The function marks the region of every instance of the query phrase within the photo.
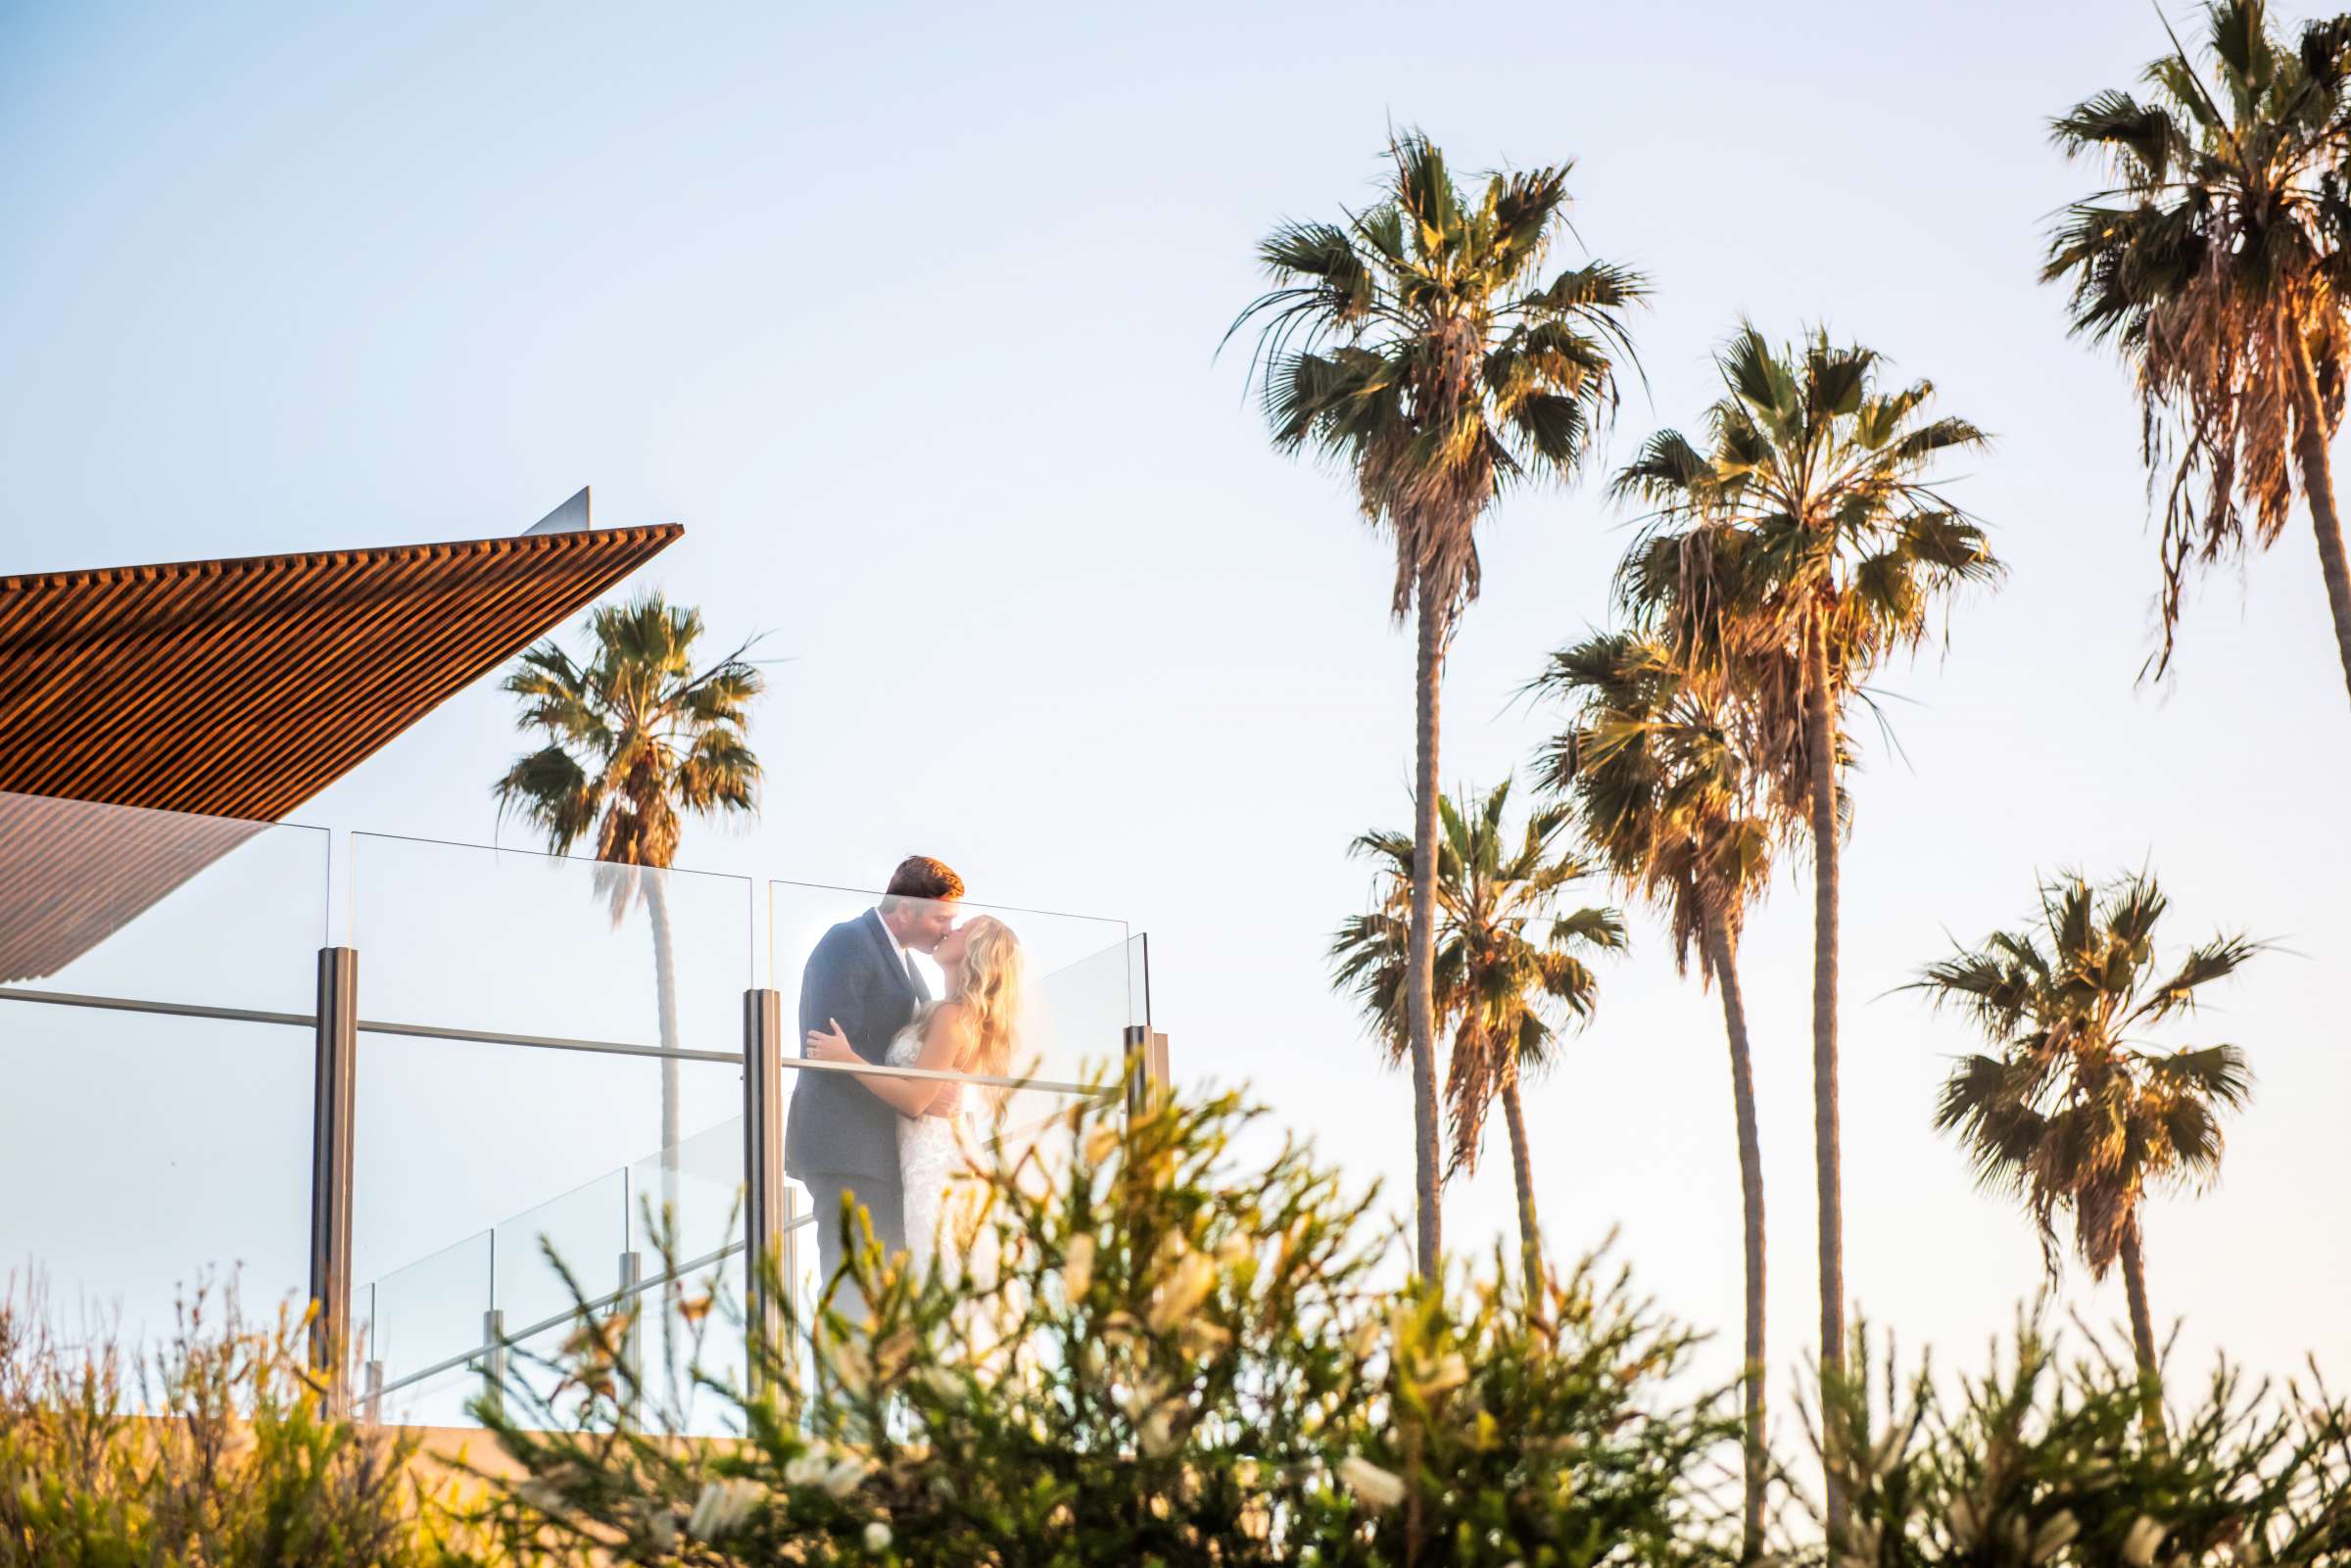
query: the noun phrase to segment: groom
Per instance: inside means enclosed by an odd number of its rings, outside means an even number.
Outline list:
[[[954,925],[954,904],[966,890],[958,875],[937,859],[914,855],[898,865],[877,906],[829,929],[806,960],[799,1003],[799,1038],[838,1022],[860,1057],[881,1065],[894,1039],[932,996],[910,954],[932,952]],[[896,1113],[851,1073],[804,1069],[793,1087],[787,1124],[786,1172],[803,1183],[812,1197],[824,1282],[830,1284],[843,1260],[840,1206],[845,1192],[867,1211],[876,1239],[888,1254],[906,1250]]]

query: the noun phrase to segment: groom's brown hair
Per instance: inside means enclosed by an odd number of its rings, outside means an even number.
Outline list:
[[[883,907],[887,910],[898,900],[908,898],[936,901],[963,898],[966,886],[957,873],[936,858],[917,855],[904,859],[893,872],[887,887]]]

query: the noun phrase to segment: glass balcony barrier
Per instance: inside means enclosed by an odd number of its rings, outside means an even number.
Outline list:
[[[443,1426],[468,1422],[470,1402],[498,1383],[552,1394],[553,1360],[584,1310],[601,1314],[634,1305],[631,1363],[648,1397],[695,1430],[716,1430],[710,1402],[698,1399],[691,1372],[740,1385],[747,1375],[740,1317],[706,1311],[714,1295],[740,1306],[747,1294],[744,1237],[746,1145],[740,1114],[683,1139],[673,1159],[655,1151],[379,1278],[361,1294],[374,1353],[360,1379],[369,1409],[383,1419]],[[974,1120],[974,1145],[1010,1141],[1019,1152],[1064,1132],[1063,1111],[1080,1094],[1122,1092],[1116,1075],[1130,1027],[1148,1026],[1144,943],[1117,922],[960,904],[946,912],[957,926],[981,917],[1004,922],[1022,947],[1019,963],[1061,964],[1024,979],[1016,1051],[999,1075],[912,1067],[852,1069],[850,1075],[905,1082],[952,1081],[987,1112]],[[882,900],[873,892],[778,882],[770,886],[770,937],[796,960],[774,963],[779,1011],[787,1023],[785,1109],[807,1077],[843,1070],[807,1065],[796,1055],[807,951],[836,924],[861,922]],[[808,1189],[793,1181],[785,1194],[781,1262],[803,1322],[824,1283],[817,1225],[838,1223],[838,1215],[817,1213]],[[927,990],[941,996],[955,983],[927,954],[913,957]]]
[[[575,1291],[603,1306],[646,1298],[640,1347],[655,1388],[696,1341],[706,1372],[739,1377],[743,1351],[691,1309],[722,1275],[740,1297],[744,1271],[746,996],[776,992],[783,1104],[825,1069],[799,1060],[802,990],[814,942],[834,925],[870,919],[875,893],[682,871],[635,872],[542,854],[352,833],[345,875],[358,984],[349,1105],[348,1276],[361,1281],[343,1328],[387,1418],[458,1422],[485,1379],[559,1348],[574,1326]],[[18,1091],[0,1102],[0,1165],[19,1194],[56,1192],[56,1201],[14,1204],[0,1223],[0,1271],[46,1278],[49,1309],[78,1309],[93,1328],[147,1342],[168,1329],[176,1298],[209,1267],[235,1271],[251,1307],[305,1301],[317,1269],[318,1173],[321,963],[333,844],[323,832],[0,794],[0,1060]],[[948,923],[1001,925],[1026,982],[1004,1072],[965,1077],[972,1103],[1002,1093],[1007,1137],[1048,1138],[1071,1096],[1117,1073],[1127,1043],[1149,1024],[1145,945],[1119,922],[964,903]],[[807,1192],[788,1185],[779,1206],[797,1291],[817,1285],[816,1214]],[[934,997],[955,981],[919,951],[908,972]],[[654,1225],[667,1224],[679,1278],[666,1278]],[[921,1081],[922,1068],[867,1073]]]
[[[0,793],[0,1276],[21,1302],[37,1291],[60,1327],[150,1340],[170,1331],[177,1300],[208,1278],[262,1309],[307,1291],[314,999],[328,910],[329,834],[321,831]]]

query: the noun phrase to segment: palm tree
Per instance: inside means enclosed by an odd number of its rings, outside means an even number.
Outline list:
[[[502,815],[516,814],[541,832],[551,853],[561,855],[593,834],[600,891],[608,898],[616,927],[634,899],[645,903],[653,941],[659,1040],[668,1052],[680,1048],[673,936],[663,869],[673,864],[684,813],[709,818],[756,813],[761,768],[745,737],[748,704],[765,689],[762,672],[744,659],[747,644],[696,670],[693,648],[704,630],[700,613],[648,593],[625,604],[597,607],[584,624],[592,649],[583,664],[552,639],[527,649],[501,685],[521,700],[520,727],[546,736],[546,745],[519,758],[493,787]],[[660,1103],[666,1204],[674,1204],[674,1165],[681,1133],[677,1059],[662,1061]]]
[[[1252,367],[1277,451],[1311,450],[1348,467],[1364,518],[1394,544],[1396,567],[1390,609],[1398,622],[1416,608],[1415,838],[1424,858],[1415,870],[1406,971],[1408,1052],[1415,1085],[1417,1268],[1434,1276],[1441,1254],[1433,974],[1435,879],[1425,859],[1438,837],[1440,687],[1446,652],[1460,614],[1480,589],[1474,526],[1515,481],[1571,476],[1588,457],[1594,430],[1615,406],[1617,360],[1631,356],[1623,315],[1645,289],[1632,271],[1598,260],[1540,276],[1551,243],[1565,226],[1567,165],[1491,175],[1475,196],[1457,187],[1441,152],[1422,135],[1409,132],[1391,142],[1392,174],[1371,206],[1334,222],[1283,222],[1258,248],[1275,286],[1241,311],[1226,336],[1255,321],[1260,331]]]
[[[2105,159],[2117,183],[2069,206],[2050,243],[2043,281],[2071,280],[2070,321],[2076,334],[2116,346],[2134,369],[2142,412],[2142,454],[2153,484],[2167,467],[2162,532],[2161,649],[2149,662],[2158,676],[2170,665],[2185,581],[2195,570],[2274,544],[2287,520],[2299,466],[2346,679],[2351,682],[2351,588],[2327,448],[2341,417],[2351,334],[2347,326],[2344,160],[2351,120],[2343,90],[2351,17],[2310,24],[2291,47],[2272,28],[2263,0],[2224,0],[2207,8],[2212,75],[2208,84],[2178,43],[2145,69],[2146,97],[2110,89],[2052,120],[2053,140],[2070,154]]]
[[[2246,1104],[2252,1083],[2242,1051],[2229,1043],[2158,1053],[2137,1036],[2169,1017],[2193,1015],[2205,987],[2231,974],[2262,946],[2240,934],[2218,934],[2167,969],[2156,959],[2155,930],[2169,904],[2151,874],[2140,872],[2094,888],[2074,873],[2043,884],[2038,926],[2000,932],[1923,969],[1914,986],[1970,1022],[1997,1054],[1965,1057],[1949,1075],[1940,1098],[1935,1124],[1964,1142],[1984,1188],[2020,1201],[2035,1221],[2052,1276],[2059,1264],[2058,1214],[2070,1217],[2075,1253],[2098,1280],[2121,1260],[2137,1363],[2150,1375],[2158,1368],[2145,1278],[2140,1212],[2145,1195],[2158,1187],[2207,1186],[2217,1178],[2224,1143],[2220,1117]]]
[[[1446,1091],[1452,1143],[1447,1176],[1475,1171],[1490,1105],[1500,1098],[1509,1131],[1519,1216],[1521,1257],[1530,1307],[1540,1302],[1544,1275],[1521,1085],[1548,1068],[1558,1056],[1558,1033],[1548,1012],[1586,1021],[1597,1003],[1597,982],[1578,951],[1621,951],[1625,932],[1616,911],[1591,907],[1562,911],[1562,896],[1590,868],[1558,846],[1569,818],[1562,808],[1546,806],[1531,813],[1513,849],[1502,825],[1512,783],[1506,779],[1467,814],[1452,796],[1440,799],[1434,892],[1438,914],[1432,993],[1438,1018],[1455,1029]],[[1331,944],[1335,987],[1357,995],[1392,1066],[1408,1056],[1410,913],[1419,859],[1410,834],[1376,831],[1358,838],[1353,849],[1378,868],[1377,907],[1344,923]]]
[[[1744,1543],[1749,1559],[1760,1551],[1769,1462],[1765,1429],[1766,1346],[1764,1199],[1751,1044],[1735,955],[1747,909],[1760,897],[1770,878],[1774,828],[1740,747],[1742,725],[1728,700],[1675,667],[1662,642],[1637,634],[1611,633],[1555,652],[1529,689],[1570,704],[1569,726],[1544,748],[1538,760],[1540,788],[1570,806],[1584,841],[1625,891],[1657,907],[1670,920],[1677,970],[1686,974],[1695,946],[1702,979],[1719,989],[1728,1043],[1744,1225],[1746,1409]]]
[[[1929,472],[1943,455],[1984,448],[1985,433],[1958,417],[1928,418],[1932,384],[1887,385],[1883,358],[1864,346],[1833,344],[1823,329],[1779,352],[1745,324],[1717,358],[1725,392],[1709,409],[1704,450],[1672,429],[1655,434],[1613,483],[1616,495],[1653,508],[1650,533],[1627,558],[1618,587],[1628,608],[1664,642],[1674,665],[1739,698],[1744,749],[1771,810],[1804,817],[1815,869],[1813,1056],[1821,1377],[1842,1377],[1846,1345],[1838,1039],[1841,775],[1851,756],[1843,719],[1847,701],[1888,657],[1926,639],[1939,598],[1957,585],[1998,575],[1981,530],[1930,485]],[[1845,1516],[1832,1454],[1828,1522],[1840,1534]]]

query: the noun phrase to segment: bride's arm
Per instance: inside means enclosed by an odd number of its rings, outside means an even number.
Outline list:
[[[951,1093],[959,1086],[932,1081],[862,1072],[854,1074],[859,1084],[901,1115],[914,1117],[924,1115],[944,1090]],[[830,1029],[808,1033],[805,1052],[810,1059],[863,1067],[872,1066],[856,1053],[837,1023],[829,1020]],[[936,1025],[936,1017],[927,1033],[924,1047],[915,1067],[932,1068],[933,1040],[946,1031]],[[951,1065],[954,1058],[950,1049],[940,1066]]]

